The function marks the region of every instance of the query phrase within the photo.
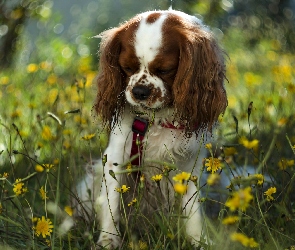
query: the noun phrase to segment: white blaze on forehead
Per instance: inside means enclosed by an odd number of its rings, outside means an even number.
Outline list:
[[[144,13],[138,29],[135,35],[135,51],[138,58],[142,66],[146,66],[147,68],[148,63],[154,60],[157,54],[162,42],[162,27],[165,20],[168,15],[161,13],[160,17],[153,23],[146,23],[147,17],[153,12],[148,12]]]

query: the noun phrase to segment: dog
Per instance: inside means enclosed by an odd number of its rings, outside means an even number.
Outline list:
[[[93,189],[90,200],[94,200],[101,232],[97,244],[98,248],[102,246],[111,249],[120,247],[122,239],[120,235],[119,224],[121,213],[121,194],[127,204],[137,198],[140,185],[142,194],[139,207],[145,215],[152,215],[159,210],[169,212],[175,196],[173,176],[182,172],[189,173],[190,178],[182,181],[186,186],[185,191],[181,193],[181,210],[184,216],[183,223],[187,237],[193,244],[197,244],[202,233],[202,219],[195,180],[199,175],[206,152],[204,145],[213,139],[213,132],[217,125],[219,115],[223,114],[227,106],[227,95],[224,87],[225,65],[224,54],[210,30],[196,17],[174,10],[152,11],[139,14],[117,27],[106,31],[100,34],[101,41],[99,53],[100,57],[99,73],[97,79],[97,95],[94,108],[103,124],[110,129],[109,143],[101,160],[94,164],[94,178],[90,173],[78,187],[78,194],[87,209],[91,210],[88,189]],[[128,215],[132,209],[126,206]]]

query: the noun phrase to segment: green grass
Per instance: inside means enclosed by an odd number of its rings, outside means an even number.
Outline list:
[[[0,237],[1,249],[48,249],[48,239],[53,249],[89,249],[97,240],[99,233],[93,214],[90,222],[84,218],[73,218],[64,211],[66,206],[73,206],[72,201],[76,199],[74,189],[77,182],[83,175],[85,166],[93,159],[100,157],[107,143],[107,133],[98,128],[98,121],[91,111],[95,95],[95,87],[91,85],[97,69],[90,57],[82,57],[74,53],[69,59],[61,56],[63,48],[73,46],[57,40],[41,44],[43,54],[37,53],[29,65],[21,65],[0,72],[0,198]],[[241,232],[259,243],[258,249],[291,249],[295,244],[294,218],[295,206],[294,163],[295,125],[294,112],[295,90],[295,55],[283,52],[277,41],[262,41],[254,47],[249,47],[238,30],[231,29],[225,34],[223,42],[228,54],[226,87],[228,92],[229,104],[217,134],[217,148],[223,147],[221,154],[224,168],[223,173],[228,172],[233,186],[218,191],[229,199],[233,193],[251,185],[253,198],[245,211],[230,211],[223,201],[219,202],[205,197],[201,200],[204,208],[216,205],[219,211],[214,218],[205,220],[206,229],[214,239],[214,245],[201,244],[207,249],[246,249],[240,242],[233,242],[229,236],[234,232]],[[122,214],[122,231],[125,235],[123,249],[188,249],[192,248],[182,235],[181,214],[174,211],[172,216],[166,216],[160,212],[153,218],[146,220],[141,232],[135,237],[132,223],[127,227],[127,218]],[[254,165],[256,172],[271,178],[261,186],[247,176],[239,176],[235,171],[236,166]],[[53,231],[45,237],[35,235],[33,217],[51,219]],[[277,189],[273,201],[267,201],[263,188],[266,184]],[[232,226],[225,226],[220,221],[229,215],[239,216],[239,221]],[[28,191],[17,196],[13,190],[19,177]],[[39,172],[35,172],[35,166],[43,164],[54,164],[53,168]],[[248,150],[242,143],[248,141],[259,140],[258,146]],[[48,198],[44,201],[38,192],[42,186]],[[86,140],[81,137],[95,133],[94,138]],[[74,226],[64,229],[64,222]],[[136,216],[144,218],[140,211],[136,211]],[[253,102],[253,108],[248,110],[249,102]],[[4,173],[10,174],[6,179]]]

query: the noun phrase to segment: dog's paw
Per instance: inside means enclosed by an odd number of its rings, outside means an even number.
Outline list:
[[[102,232],[96,245],[96,246],[95,250],[104,249],[112,250],[119,249],[119,247],[121,243],[121,238],[119,236],[107,234]]]

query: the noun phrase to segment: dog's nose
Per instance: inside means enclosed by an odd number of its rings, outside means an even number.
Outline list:
[[[141,100],[145,100],[150,96],[151,92],[151,91],[148,87],[144,86],[135,86],[134,88],[133,86],[132,93],[133,95],[136,99]]]

